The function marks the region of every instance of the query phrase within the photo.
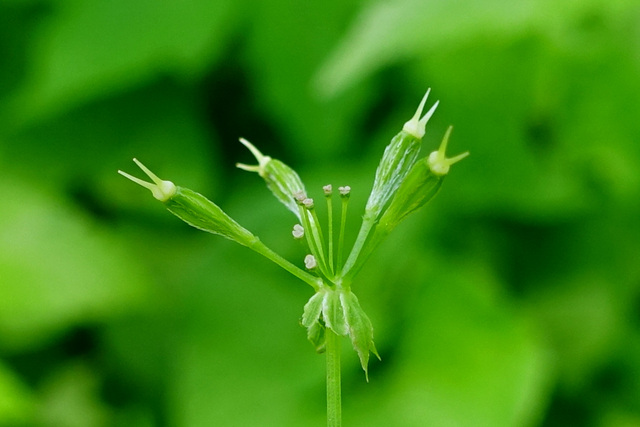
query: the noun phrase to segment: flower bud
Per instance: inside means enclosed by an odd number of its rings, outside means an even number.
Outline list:
[[[314,200],[311,198],[306,198],[300,203],[307,209],[313,209],[314,207]]]
[[[313,255],[309,254],[305,257],[304,261],[305,267],[310,270],[312,270],[316,268],[317,267],[317,263],[316,259]]]
[[[293,228],[292,234],[295,239],[298,240],[304,238],[304,228],[303,226],[299,224],[295,224]]]
[[[393,196],[415,163],[420,150],[421,139],[425,132],[426,124],[438,105],[437,101],[428,112],[420,119],[429,91],[426,92],[413,118],[405,124],[402,131],[395,136],[386,148],[376,172],[373,188],[366,206],[365,218],[372,221],[377,219],[387,203]]]
[[[254,166],[239,163],[235,166],[248,171],[257,172],[265,181],[267,186],[278,200],[282,203],[300,219],[300,213],[295,199],[296,195],[305,193],[305,187],[297,173],[287,165],[280,161],[264,155],[254,146],[247,140],[241,138],[240,142],[248,148],[256,158],[259,164]]]

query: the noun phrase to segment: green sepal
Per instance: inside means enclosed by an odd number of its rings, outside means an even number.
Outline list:
[[[381,359],[375,347],[373,336],[373,327],[369,318],[361,307],[355,294],[349,291],[344,291],[341,295],[341,301],[350,339],[354,348],[358,355],[367,380],[368,382],[368,372],[369,352],[373,353],[379,359]]]
[[[186,188],[180,187],[176,187],[176,193],[164,203],[168,210],[191,226],[210,233],[220,235],[236,242],[242,245],[249,247],[256,242],[258,238],[241,226],[224,212],[222,209],[202,195]]]
[[[386,148],[376,171],[373,187],[366,205],[365,212],[365,218],[371,220],[377,219],[387,203],[394,195],[398,188],[409,172],[416,161],[420,150],[421,140],[415,136],[403,130],[395,136]]]

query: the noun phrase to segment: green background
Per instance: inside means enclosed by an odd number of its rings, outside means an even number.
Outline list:
[[[381,362],[372,360],[368,384],[346,339],[343,346],[343,412],[346,426],[640,426],[640,5],[634,0],[403,0],[387,1],[181,0],[0,0],[0,426],[94,427],[105,426],[320,426],[324,424],[324,361],[307,341],[299,320],[312,289],[259,256],[224,239],[193,230],[163,209],[145,190],[116,175],[117,168],[142,176],[130,159],[135,156],[163,178],[205,194],[270,246],[300,266],[306,249],[290,237],[295,218],[272,197],[258,176],[234,168],[236,162],[252,163],[251,156],[236,140],[240,135],[297,170],[313,197],[327,184],[352,186],[348,237],[353,240],[383,147],[410,117],[427,87],[432,87],[431,101],[442,100],[424,136],[425,155],[436,147],[449,123],[454,125],[449,154],[471,151],[471,156],[453,168],[439,195],[427,208],[408,218],[372,257],[353,287],[374,325]]]

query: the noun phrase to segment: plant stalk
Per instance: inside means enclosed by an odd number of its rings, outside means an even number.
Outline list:
[[[340,276],[344,277],[349,275],[352,269],[358,260],[358,257],[365,244],[370,232],[375,224],[375,219],[371,219],[365,214],[364,219],[353,247],[345,264],[340,272]]]
[[[248,247],[251,249],[267,258],[287,271],[296,277],[307,283],[317,291],[319,290],[321,283],[318,278],[302,270],[272,250],[258,239],[257,239]]]
[[[328,327],[325,332],[326,348],[326,373],[327,395],[327,427],[341,427],[341,378],[340,357],[341,353],[340,346],[340,337]]]

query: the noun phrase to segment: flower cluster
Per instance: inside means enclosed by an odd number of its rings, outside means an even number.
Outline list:
[[[255,236],[236,222],[214,203],[197,193],[162,180],[134,158],[135,163],[148,175],[152,182],[143,181],[124,172],[117,172],[150,190],[155,198],[163,202],[169,211],[196,228],[226,237],[263,255],[313,287],[315,293],[305,305],[301,323],[307,330],[308,337],[318,352],[323,352],[326,328],[339,335],[349,337],[366,374],[370,352],[377,356],[373,338],[373,326],[351,289],[353,279],[371,253],[396,226],[408,215],[424,205],[436,195],[452,165],[468,155],[466,152],[449,159],[445,153],[452,128],[448,129],[439,148],[420,160],[419,155],[427,123],[437,108],[438,101],[423,115],[423,111],[429,94],[428,90],[414,115],[393,138],[385,150],[376,171],[372,189],[368,199],[359,232],[351,250],[345,258],[344,245],[347,212],[351,190],[349,186],[338,187],[341,207],[340,224],[336,234],[333,219],[333,188],[330,184],[323,187],[328,214],[326,231],[322,226],[316,210],[316,201],[308,196],[303,182],[294,170],[279,160],[263,155],[250,141],[239,139],[256,158],[258,165],[236,164],[239,168],[259,174],[276,198],[296,215],[299,222],[293,227],[292,234],[295,239],[306,241],[309,252],[304,259],[305,270],[284,259],[270,249]],[[337,233],[337,245],[334,237]]]

